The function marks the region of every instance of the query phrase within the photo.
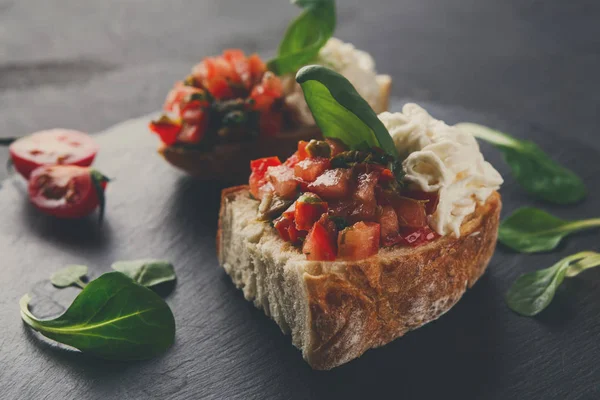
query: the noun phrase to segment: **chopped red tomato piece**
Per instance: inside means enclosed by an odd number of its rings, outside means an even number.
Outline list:
[[[380,224],[381,230],[381,241],[382,245],[387,246],[391,246],[400,242],[398,218],[395,211],[393,207],[389,206],[382,206],[381,213],[378,219]]]
[[[399,226],[416,227],[423,227],[427,225],[427,218],[424,206],[422,202],[405,197],[399,196],[394,201],[393,206],[398,217]]]
[[[269,181],[273,186],[275,193],[284,198],[292,198],[296,193],[298,185],[294,178],[293,169],[284,165],[277,166],[270,166],[267,170],[267,176]]]
[[[342,199],[348,196],[352,188],[351,181],[352,174],[351,170],[339,168],[341,169],[334,169],[328,170],[317,178],[316,180],[308,185],[308,189],[327,200],[332,199]]]
[[[407,197],[418,200],[423,201],[427,215],[431,215],[435,213],[439,202],[439,192],[409,191],[406,195]]]
[[[175,85],[173,89],[168,94],[165,102],[163,107],[165,111],[178,113],[181,106],[191,95],[196,94],[202,94],[205,92],[201,89],[193,86],[185,85],[182,81],[178,81]]]
[[[322,219],[315,223],[309,232],[304,242],[302,251],[306,256],[308,260],[319,261],[332,261],[336,259],[337,250],[337,246],[336,242],[337,236],[334,224],[332,222],[322,218]]]
[[[259,111],[266,111],[270,109],[276,99],[281,97],[283,93],[283,87],[280,79],[271,72],[264,73],[264,75],[260,84],[256,85],[252,90],[250,97],[254,102],[253,109]]]
[[[325,202],[316,195],[312,193],[305,193],[295,202],[295,220],[296,228],[300,230],[309,230],[315,222],[319,220],[323,214],[327,212],[328,208],[327,203]]]
[[[379,182],[384,183],[392,182],[395,178],[395,177],[391,170],[386,168],[383,168],[379,176]]]
[[[306,158],[295,165],[294,172],[295,176],[300,179],[307,182],[313,182],[330,167],[330,160],[325,158]]]
[[[256,54],[252,54],[248,59],[248,63],[250,72],[254,82],[258,81],[266,71],[266,66],[260,57]]]
[[[331,157],[334,157],[340,153],[348,150],[348,147],[340,141],[336,139],[325,139],[328,144],[330,145],[331,149]]]
[[[406,228],[404,227],[400,228],[400,233],[404,241],[410,246],[415,247],[425,244],[435,239],[440,236],[435,232],[428,226],[417,228]]]
[[[176,143],[178,134],[181,130],[181,124],[178,122],[172,120],[165,116],[162,116],[158,121],[152,121],[149,125],[149,129],[153,132],[157,134],[165,145],[170,146]]]
[[[302,231],[297,229],[294,222],[293,215],[290,217],[284,213],[283,215],[273,221],[274,225],[278,232],[280,236],[283,240],[288,241],[294,244],[298,244],[307,234],[307,231]]]
[[[267,158],[263,158],[251,161],[250,165],[252,173],[251,174],[249,180],[250,191],[253,196],[258,199],[261,199],[260,188],[268,182],[266,175],[268,167],[281,165],[281,162],[278,157],[269,157]]]
[[[308,142],[306,141],[299,141],[298,144],[298,148],[297,152],[299,160],[303,160],[309,157],[307,150],[306,152],[306,147],[308,144]]]
[[[294,152],[283,164],[293,169],[300,160],[298,154],[298,152]]]
[[[338,257],[345,260],[359,260],[367,258],[378,253],[380,237],[380,226],[378,223],[366,222],[361,221],[341,231],[338,235]]]

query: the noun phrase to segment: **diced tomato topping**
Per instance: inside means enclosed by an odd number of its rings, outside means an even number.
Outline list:
[[[334,157],[340,153],[341,153],[348,150],[348,147],[340,141],[336,139],[326,139],[326,142],[330,145],[331,149],[331,157]]]
[[[393,207],[389,206],[382,206],[381,213],[378,218],[381,229],[381,242],[383,246],[391,246],[400,242],[401,238],[399,234],[399,229],[398,218],[395,211]]]
[[[293,169],[300,160],[298,154],[298,152],[294,152],[284,163],[284,165],[285,165]]]
[[[405,242],[412,247],[416,247],[427,243],[435,239],[440,236],[436,232],[432,231],[427,225],[423,227],[417,228],[404,227],[400,228],[400,234]]]
[[[337,235],[334,224],[332,222],[325,219],[321,219],[313,225],[306,238],[302,250],[308,260],[321,261],[332,261],[336,259],[337,249]]]
[[[181,124],[177,122],[171,120],[167,117],[163,117],[156,121],[152,121],[149,125],[149,129],[153,132],[157,134],[165,145],[170,146],[176,143],[178,134],[181,130]]]
[[[296,154],[297,154],[300,161],[305,159],[309,156],[307,150],[306,152],[306,147],[308,144],[308,142],[306,141],[302,141],[302,140],[298,142],[298,149]]]
[[[427,215],[431,215],[435,213],[439,202],[439,192],[409,191],[405,196],[410,198],[423,201]]]
[[[330,167],[330,160],[325,158],[306,158],[295,165],[294,172],[295,176],[300,179],[307,182],[313,182]]]
[[[293,216],[289,217],[284,214],[278,218],[273,221],[274,225],[278,232],[280,236],[284,241],[288,241],[294,244],[298,244],[307,235],[307,231],[302,231],[297,229],[294,222]]]
[[[256,54],[252,54],[248,59],[249,68],[253,81],[257,81],[266,71],[266,66],[260,57]]]
[[[200,142],[203,136],[204,132],[204,127],[199,125],[184,124],[177,138],[179,142],[191,144],[196,144]]]
[[[194,94],[201,94],[205,92],[202,89],[192,86],[185,85],[182,81],[178,81],[173,88],[169,93],[164,104],[163,109],[168,112],[173,112],[177,113],[184,102],[189,97]]]
[[[328,170],[317,178],[316,180],[308,185],[308,190],[317,194],[321,197],[327,200],[332,199],[342,199],[348,196],[352,188],[351,182],[352,174],[351,170],[339,168],[341,169],[334,169]]]
[[[379,182],[383,183],[387,183],[392,182],[395,178],[395,177],[391,170],[386,168],[383,168],[379,176]]]
[[[278,157],[269,157],[267,158],[263,158],[251,161],[250,165],[252,173],[251,174],[249,180],[250,191],[253,196],[258,199],[261,199],[260,188],[268,182],[266,175],[267,169],[272,166],[277,166],[282,164]]]
[[[355,191],[354,197],[359,203],[362,207],[370,216],[374,215],[377,204],[375,196],[375,188],[378,182],[379,172],[370,172],[358,175],[358,183],[356,193]]]
[[[281,133],[283,124],[283,115],[281,112],[273,111],[265,111],[260,114],[259,119],[259,129],[261,137],[272,137],[277,135],[277,134]]]
[[[315,222],[319,220],[323,214],[327,212],[328,208],[327,203],[323,201],[316,195],[312,193],[305,193],[296,201],[295,208],[295,220],[296,228],[300,230],[309,230]]]
[[[400,226],[411,227],[423,227],[427,225],[427,217],[425,208],[422,202],[410,198],[399,196],[394,201],[393,206],[398,217],[398,222]]]
[[[277,166],[270,166],[267,170],[267,176],[269,181],[273,186],[275,193],[284,198],[292,198],[296,194],[298,185],[294,177],[293,169],[284,165]]]
[[[380,236],[380,226],[378,223],[366,222],[361,221],[341,231],[338,235],[338,258],[346,260],[359,260],[367,258],[378,253],[379,248]]]
[[[266,111],[270,109],[276,99],[281,97],[283,93],[283,87],[280,79],[271,72],[264,73],[264,75],[260,84],[256,85],[252,90],[250,97],[254,101],[253,110]]]
[[[217,99],[228,99],[234,97],[234,93],[229,83],[226,79],[222,78],[216,78],[207,83],[206,87],[213,97]]]

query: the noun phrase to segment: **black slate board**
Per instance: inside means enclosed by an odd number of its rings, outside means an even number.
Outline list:
[[[77,221],[60,221],[39,214],[26,201],[23,182],[19,177],[3,182],[0,191],[0,322],[0,397],[10,399],[66,398],[176,399],[199,398],[221,399],[394,398],[445,398],[480,399],[537,398],[575,399],[600,397],[600,294],[600,269],[567,281],[548,310],[535,319],[520,318],[509,311],[502,300],[504,292],[519,273],[548,266],[561,257],[581,250],[598,249],[598,231],[572,236],[557,253],[529,256],[516,254],[499,247],[486,274],[451,311],[438,320],[382,348],[367,352],[362,358],[329,372],[313,372],[277,326],[245,300],[216,262],[214,247],[220,184],[196,182],[170,167],[155,154],[156,139],[146,132],[146,118],[123,123],[97,136],[102,149],[95,166],[115,180],[109,185],[107,219],[101,228],[93,218]],[[167,258],[175,264],[179,280],[174,290],[166,299],[176,316],[177,332],[175,347],[162,356],[149,361],[129,363],[107,362],[49,344],[20,323],[18,300],[26,292],[32,293],[34,314],[43,317],[59,314],[77,293],[75,289],[56,290],[46,280],[53,271],[69,263],[89,264],[93,278],[108,270],[112,261],[145,257]],[[538,204],[516,186],[498,152],[482,144],[486,158],[498,168],[507,181],[503,187],[504,215],[522,205],[540,205],[565,218],[597,217],[599,193],[596,178],[600,173],[598,142],[585,143],[572,136],[548,132],[524,123],[505,121],[465,110],[436,104],[423,104],[433,115],[450,123],[467,120],[484,123],[539,142],[552,156],[581,175],[591,191],[587,200],[578,206],[560,207]],[[393,108],[397,111],[404,102],[397,100]]]

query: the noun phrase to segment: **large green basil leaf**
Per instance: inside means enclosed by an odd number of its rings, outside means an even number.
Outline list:
[[[313,65],[302,67],[296,76],[296,80],[302,87],[306,101],[314,117],[317,124],[325,137],[338,139],[355,151],[372,147],[378,147],[382,149],[389,155],[398,158],[397,150],[389,133],[370,106],[358,93],[352,84],[340,74],[322,66]]]
[[[269,69],[278,75],[296,72],[299,68],[313,61],[318,55],[319,51],[332,36],[335,29],[336,21],[335,0],[292,0],[292,3],[305,10],[290,24],[279,46],[277,57],[267,63]]]
[[[39,320],[28,310],[29,296],[25,295],[20,302],[22,318],[26,324],[48,338],[76,348],[84,352],[106,359],[123,360],[147,359],[164,352],[174,343],[175,321],[169,306],[155,293],[149,289],[136,283],[130,278],[118,271],[105,274],[90,282],[76,298],[64,314],[53,320]]]

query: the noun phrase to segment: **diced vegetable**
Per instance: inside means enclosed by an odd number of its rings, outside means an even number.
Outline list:
[[[329,159],[325,158],[307,158],[297,163],[294,168],[294,173],[296,177],[304,181],[309,182],[314,182],[317,178],[320,175],[328,169],[330,165]]]
[[[398,217],[399,226],[418,228],[427,226],[427,218],[424,204],[420,201],[405,197],[399,196],[392,203]]]
[[[381,241],[382,245],[388,247],[398,243],[402,240],[399,234],[399,229],[398,218],[395,211],[393,207],[389,206],[382,206],[381,213],[378,219],[380,224],[381,230]]]
[[[314,224],[305,239],[302,251],[306,256],[308,260],[319,261],[332,261],[336,259],[337,249],[336,241],[337,235],[334,222],[323,219]]]
[[[308,189],[326,200],[333,199],[342,199],[346,197],[350,194],[352,187],[351,182],[352,172],[348,169],[333,169],[327,171],[321,175],[313,182],[308,185]]]
[[[149,125],[149,129],[153,132],[157,134],[165,145],[169,146],[177,142],[177,137],[181,129],[181,125],[179,122],[172,120],[166,116],[162,116],[158,121],[152,121]]]
[[[341,231],[338,235],[338,258],[345,260],[361,260],[377,254],[379,248],[380,236],[380,226],[378,223],[366,222],[361,221]]]
[[[312,193],[305,193],[295,202],[295,220],[296,228],[300,230],[309,230],[315,222],[319,220],[323,214],[327,212],[328,207],[326,202],[322,201],[318,196]]]
[[[284,198],[293,198],[296,194],[298,185],[294,177],[293,169],[285,165],[281,165],[277,166],[271,166],[267,168],[267,177],[269,181],[273,186],[275,193]]]
[[[284,213],[278,218],[274,222],[274,226],[277,230],[280,236],[283,240],[288,241],[294,244],[300,243],[303,238],[306,237],[307,233],[306,231],[301,231],[296,228],[294,221],[293,216],[291,218]]]
[[[414,199],[423,201],[427,215],[431,215],[435,213],[439,202],[439,193],[437,192],[410,191],[406,193],[406,197]]]
[[[308,158],[308,154],[306,150],[306,146],[308,145],[308,142],[304,141],[299,141],[298,144],[298,149],[297,151],[298,157],[300,161],[305,159]]]
[[[282,164],[278,157],[269,157],[267,158],[263,158],[251,161],[250,165],[252,173],[251,174],[249,180],[250,191],[253,196],[258,199],[261,199],[262,197],[259,190],[268,181],[265,175],[266,175],[267,169],[271,166],[277,166]]]

